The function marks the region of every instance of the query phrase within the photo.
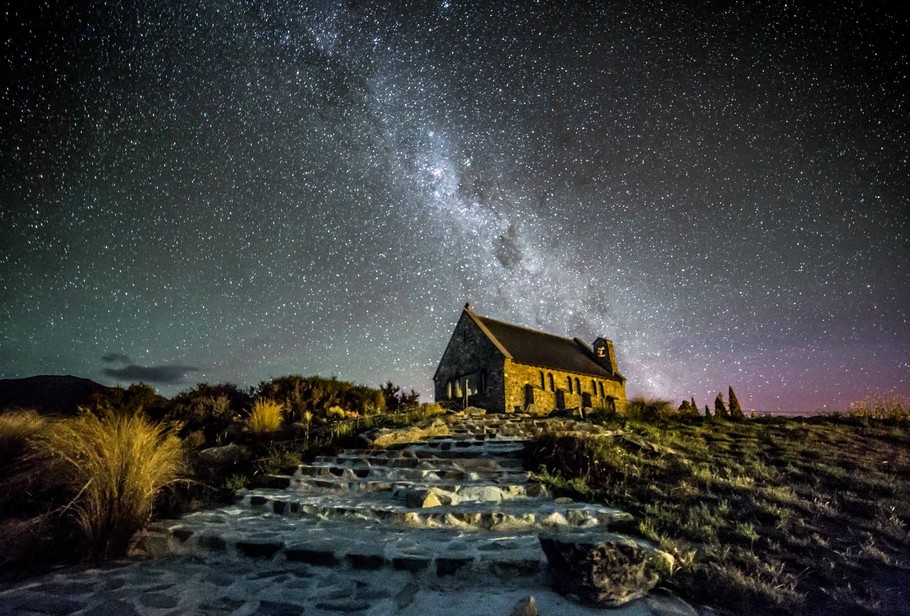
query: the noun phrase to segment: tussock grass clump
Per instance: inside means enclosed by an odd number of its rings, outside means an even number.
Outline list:
[[[14,411],[0,414],[0,452],[3,452],[3,457],[0,461],[0,465],[5,465],[14,460],[23,453],[29,440],[40,434],[47,424],[47,420],[34,411]]]
[[[283,404],[267,398],[261,398],[254,401],[252,411],[248,420],[247,425],[250,432],[257,435],[267,434],[276,432],[281,426],[283,411]]]
[[[157,492],[180,478],[183,468],[181,443],[172,430],[164,425],[152,423],[141,414],[129,416],[108,412],[97,415],[83,410],[78,417],[50,423],[39,442],[41,451],[49,459],[46,472],[55,474],[75,497],[66,507],[82,534],[89,559],[98,559],[121,556],[126,553],[131,537],[150,519]]]

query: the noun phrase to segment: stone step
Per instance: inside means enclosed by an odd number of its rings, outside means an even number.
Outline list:
[[[368,570],[389,569],[406,571],[418,576],[470,576],[478,573],[506,578],[542,576],[547,564],[536,534],[486,533],[464,533],[433,529],[395,529],[365,525],[335,524],[324,522],[290,530],[275,524],[273,519],[223,519],[218,522],[188,516],[175,525],[159,524],[151,529],[145,541],[154,555],[176,554],[202,556],[212,553],[222,553],[231,556],[275,560],[316,566]]]
[[[390,492],[396,497],[406,499],[408,492],[434,488],[455,494],[464,500],[477,500],[481,498],[477,493],[492,488],[499,491],[503,497],[499,499],[493,499],[486,495],[487,501],[542,497],[547,495],[546,489],[537,482],[501,483],[479,481],[465,482],[442,481],[438,482],[395,481],[362,479],[348,479],[332,476],[330,477],[303,477],[287,478],[292,489],[302,492],[324,493],[329,492]],[[281,485],[261,487],[287,487]]]
[[[257,489],[246,491],[237,503],[252,515],[257,511],[296,518],[323,520],[355,520],[418,528],[452,528],[470,530],[533,530],[555,528],[611,528],[625,525],[633,520],[628,513],[596,504],[552,501],[545,499],[508,500],[501,502],[462,502],[458,504],[423,507],[412,507],[390,494],[378,492],[362,494],[336,494],[330,499],[320,495],[295,494],[285,490]]]
[[[535,577],[543,584],[546,561],[536,532],[465,532],[450,529],[398,528],[366,523],[355,525],[323,521],[291,521],[281,516],[246,516],[236,509],[224,508],[188,515],[178,521],[158,523],[150,528],[144,539],[146,546],[153,555],[173,554],[203,556],[213,553],[326,567],[374,570],[386,568],[428,576],[458,576],[482,574],[500,578]],[[585,538],[591,536],[588,529],[561,529],[556,536]]]
[[[447,467],[438,465],[427,468],[400,468],[363,465],[353,467],[331,464],[319,464],[300,465],[294,474],[293,479],[336,477],[346,479],[365,479],[381,481],[426,481],[430,482],[449,481],[491,481],[503,483],[519,483],[528,481],[527,471],[507,470],[496,468],[473,468],[467,469],[452,465]]]
[[[520,440],[491,438],[493,439],[480,439],[465,435],[449,435],[451,436],[436,437],[423,442],[414,443],[409,449],[413,451],[424,451],[436,454],[448,451],[459,451],[472,454],[483,454],[487,453],[495,455],[512,454],[521,454],[527,441]]]
[[[313,465],[330,465],[343,466],[352,468],[374,466],[396,468],[428,468],[478,466],[495,467],[504,469],[523,470],[523,459],[516,457],[486,456],[459,455],[463,452],[441,452],[456,455],[428,456],[391,456],[380,454],[342,454],[330,456],[319,456],[313,461]]]

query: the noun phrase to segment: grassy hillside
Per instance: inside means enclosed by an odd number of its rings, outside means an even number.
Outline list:
[[[733,613],[910,614],[910,416],[901,412],[885,417],[869,417],[875,413],[856,413],[846,417],[774,418],[733,421],[700,417],[668,417],[647,421],[616,417],[604,421],[618,429],[614,437],[542,437],[532,444],[528,464],[559,492],[581,499],[596,500],[626,509],[639,519],[638,532],[677,555],[677,566],[668,579],[685,598]]]

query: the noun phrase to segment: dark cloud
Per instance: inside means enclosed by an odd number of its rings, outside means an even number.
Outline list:
[[[131,361],[129,357],[123,354],[117,353],[109,353],[102,356],[102,360],[106,363],[116,363],[129,364]]]
[[[143,366],[132,364],[119,369],[105,368],[102,372],[107,376],[128,381],[140,381],[161,384],[179,384],[184,382],[189,373],[194,373],[200,370],[196,367],[175,365]]]

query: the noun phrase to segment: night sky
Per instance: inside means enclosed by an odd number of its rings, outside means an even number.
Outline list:
[[[910,26],[906,17],[878,2],[833,2],[814,13],[798,2],[690,3],[667,2],[517,3],[441,0],[433,2],[297,2],[293,1],[5,2],[0,109],[0,378],[69,373],[109,384],[146,380],[167,396],[203,381],[249,384],[288,374],[320,374],[376,386],[387,379],[432,396],[432,375],[466,300],[482,315],[590,342],[600,334],[614,340],[629,392],[709,403],[731,384],[745,408],[787,412],[843,407],[870,392],[910,394],[910,107]]]

